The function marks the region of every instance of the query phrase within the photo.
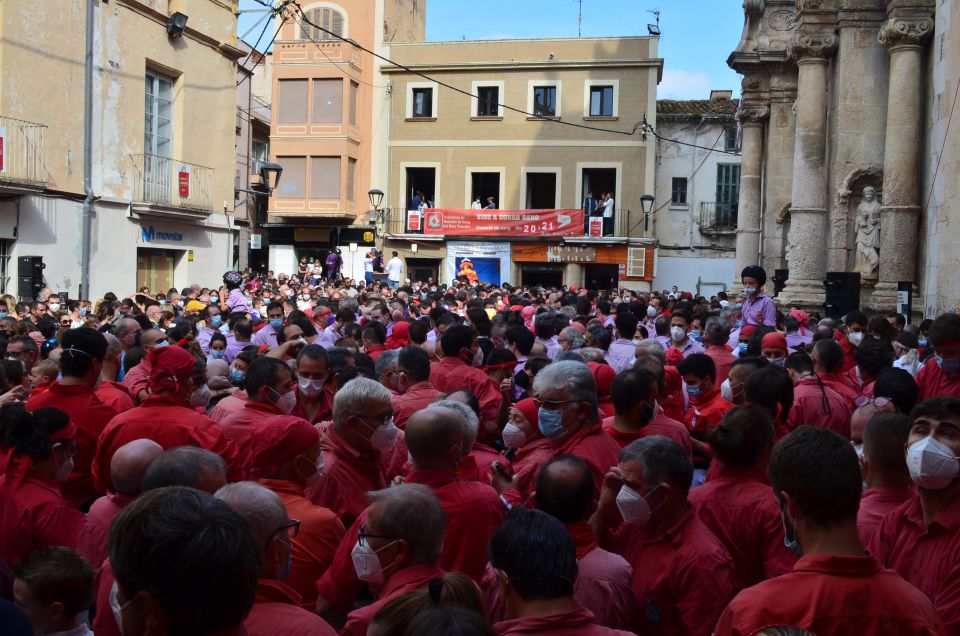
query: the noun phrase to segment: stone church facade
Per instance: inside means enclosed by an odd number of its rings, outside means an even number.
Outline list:
[[[960,72],[960,0],[744,0],[745,23],[743,36],[727,63],[743,76],[742,97],[738,118],[742,126],[742,160],[737,239],[737,271],[757,261],[771,274],[777,269],[789,270],[786,285],[777,298],[780,303],[822,311],[825,298],[824,280],[828,272],[861,272],[860,306],[873,311],[894,311],[898,282],[914,283],[913,314],[934,315],[960,304],[960,112],[952,122]]]

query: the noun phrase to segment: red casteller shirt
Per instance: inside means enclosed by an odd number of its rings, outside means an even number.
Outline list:
[[[496,420],[499,413],[501,402],[503,398],[498,386],[481,369],[470,366],[455,356],[445,356],[440,360],[431,364],[430,382],[440,393],[447,393],[455,390],[467,388],[479,399],[481,423]]]
[[[689,431],[704,434],[711,428],[719,424],[725,414],[735,406],[722,397],[720,388],[715,388],[691,401],[691,405],[684,417],[684,422]]]
[[[556,448],[551,439],[541,437],[527,443],[517,451],[512,462],[513,471],[518,480],[518,490],[524,498],[531,496],[536,487],[536,480],[541,468],[555,456]]]
[[[188,445],[200,447],[220,455],[228,463],[228,480],[233,481],[242,480],[245,476],[236,445],[225,436],[221,426],[206,416],[166,395],[153,395],[144,400],[140,406],[115,416],[103,431],[98,440],[92,468],[94,483],[102,490],[111,489],[110,462],[117,449],[131,441],[143,438],[153,440],[166,450],[174,447]]]
[[[136,402],[128,389],[122,383],[104,380],[95,391],[98,398],[119,413],[132,409],[136,406]]]
[[[368,627],[373,618],[380,609],[392,600],[409,592],[426,588],[431,580],[435,578],[442,579],[447,573],[436,564],[419,564],[399,571],[393,574],[380,594],[378,600],[348,614],[347,621],[340,633],[340,636],[366,636]]]
[[[151,369],[151,365],[145,355],[140,363],[127,371],[125,375],[122,383],[129,391],[136,402],[141,391],[149,389],[149,377]]]
[[[294,589],[284,582],[259,578],[255,602],[243,623],[249,636],[336,636],[337,632],[327,623],[314,613],[303,608],[302,600]]]
[[[253,459],[250,444],[252,437],[252,425],[283,413],[273,404],[268,404],[252,400],[244,402],[243,408],[230,417],[225,419],[220,422],[225,437],[233,441],[237,447],[240,464],[243,468],[244,472],[248,472],[252,465]]]
[[[106,491],[97,487],[91,474],[91,466],[100,434],[118,411],[103,403],[89,386],[81,385],[64,385],[59,382],[54,382],[47,391],[29,398],[26,403],[26,409],[31,412],[44,407],[53,407],[65,412],[78,427],[76,439],[77,452],[74,458],[75,467],[61,487],[64,498],[77,506]]]
[[[934,603],[934,607],[946,626],[948,633],[960,633],[960,497],[956,497],[940,511],[929,527],[925,526],[919,494],[915,496],[883,518],[867,546],[868,552],[876,557],[881,564],[894,570],[908,582],[920,590]]]
[[[819,636],[879,636],[893,634],[900,636],[930,636],[947,634],[929,599],[891,570],[884,568],[870,555],[852,557],[820,554],[802,556],[791,572],[763,582],[738,594],[721,615],[715,631],[716,636],[751,636],[764,628],[787,625],[815,633]]]
[[[824,384],[836,392],[849,401],[852,407],[859,393],[856,389],[850,382],[843,372],[836,372],[834,373],[820,373],[819,375]]]
[[[587,464],[594,479],[594,493],[598,497],[603,480],[610,468],[618,463],[621,446],[603,431],[601,423],[597,422],[586,427],[554,443],[555,450],[554,456],[568,453],[581,457]]]
[[[883,519],[894,510],[917,494],[916,488],[912,487],[892,488],[883,487],[869,488],[863,491],[857,518],[858,533],[862,544],[866,546]]]
[[[685,399],[682,379],[676,367],[668,365],[664,367],[664,390],[658,395],[658,403],[665,413],[669,418],[678,421],[684,421]]]
[[[333,393],[325,388],[321,394],[318,410],[312,419],[307,416],[306,410],[301,400],[301,394],[299,386],[295,386],[294,392],[297,397],[297,401],[295,407],[290,414],[307,420],[316,425],[326,421],[332,420]]]
[[[589,610],[580,607],[566,612],[544,616],[533,616],[506,620],[496,623],[494,627],[495,631],[503,636],[524,636],[538,634],[544,634],[552,636],[632,636],[633,632],[608,628],[596,624],[594,616]]]
[[[747,587],[791,571],[797,559],[784,545],[784,533],[779,509],[771,486],[757,479],[750,470],[727,466],[716,460],[711,465],[719,467],[717,475],[689,492],[688,498],[701,522],[719,539],[733,559],[739,588]]]
[[[840,394],[824,381],[823,389],[815,376],[807,376],[798,381],[794,386],[794,401],[788,416],[787,425],[790,430],[805,425],[832,430],[850,440],[850,421],[852,417],[852,403],[848,398]]]
[[[614,417],[609,417],[603,420],[602,425],[603,431],[611,437],[622,448],[634,441],[643,437],[654,435],[664,436],[675,441],[680,444],[692,455],[692,448],[689,431],[682,423],[670,418],[660,409],[656,416],[646,425],[636,432],[624,432],[614,428]]]
[[[0,476],[0,559],[11,565],[15,565],[36,550],[54,546],[76,547],[79,534],[84,521],[84,515],[62,497],[59,483],[28,471],[16,489],[7,487],[7,475]]]
[[[716,384],[722,384],[728,377],[732,365],[738,358],[732,355],[730,348],[725,344],[721,345],[711,345],[707,347],[704,353],[714,361],[716,369]]]
[[[614,551],[622,555],[634,569],[633,588],[638,603],[634,626],[638,633],[654,636],[710,636],[719,616],[737,590],[736,577],[732,558],[717,538],[701,523],[692,508],[680,518],[674,526],[660,536],[648,536],[643,525],[622,523],[614,538]]]
[[[438,398],[442,394],[428,381],[423,381],[410,386],[405,393],[393,395],[394,421],[395,425],[402,429],[411,415],[427,406]]]
[[[946,396],[953,397],[960,397],[960,372],[948,374],[943,371],[932,357],[916,375],[915,380],[920,389],[918,402],[934,397]]]
[[[120,493],[111,492],[95,501],[91,506],[87,514],[78,538],[77,551],[96,568],[107,558],[107,542],[110,525],[116,515],[136,499]]]

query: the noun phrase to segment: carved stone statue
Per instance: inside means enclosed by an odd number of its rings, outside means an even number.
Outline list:
[[[863,198],[856,211],[856,269],[863,279],[877,279],[878,275],[880,236],[880,212],[881,204],[876,198],[874,187],[867,186],[863,190]]]

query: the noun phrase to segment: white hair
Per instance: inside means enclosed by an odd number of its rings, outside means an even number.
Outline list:
[[[596,382],[588,366],[584,363],[573,361],[562,361],[549,364],[536,374],[533,385],[534,394],[539,395],[542,391],[555,390],[562,390],[566,398],[574,402],[587,402],[596,405],[598,400]]]
[[[443,407],[455,412],[459,417],[461,422],[463,433],[462,449],[464,455],[468,454],[472,449],[476,441],[478,435],[479,425],[479,419],[475,412],[463,402],[450,398],[434,402],[429,406]]]
[[[366,378],[358,377],[348,382],[335,393],[333,408],[333,425],[335,430],[342,431],[348,416],[352,414],[370,414],[375,405],[392,405],[391,392],[378,382]]]
[[[256,482],[249,481],[226,484],[214,493],[214,497],[224,502],[239,516],[246,522],[259,545],[264,546],[273,536],[288,520],[287,511],[281,499],[271,490]]]

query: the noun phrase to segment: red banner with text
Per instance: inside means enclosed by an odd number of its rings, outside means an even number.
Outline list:
[[[427,209],[424,212],[423,233],[429,235],[480,236],[524,236],[547,237],[584,236],[584,212],[578,209],[563,210]]]

